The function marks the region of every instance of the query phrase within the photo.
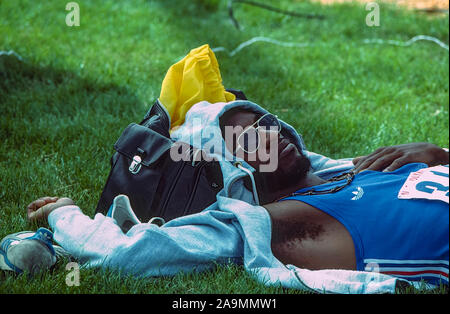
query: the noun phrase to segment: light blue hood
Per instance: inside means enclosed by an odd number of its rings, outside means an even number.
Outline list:
[[[246,188],[242,179],[247,176],[251,176],[255,169],[242,159],[234,156],[226,148],[225,142],[222,136],[219,121],[221,116],[229,110],[238,107],[263,114],[268,113],[268,111],[260,106],[250,101],[242,100],[239,100],[226,103],[216,103],[212,104],[205,101],[197,103],[187,112],[184,123],[179,128],[172,132],[171,136],[174,140],[188,143],[199,149],[203,149],[207,154],[219,160],[223,174],[224,184],[224,188],[218,195],[242,200],[255,205],[259,205],[258,196],[254,187],[252,192]],[[296,145],[298,149],[304,153],[309,158],[311,162],[312,171],[324,178],[328,177],[335,173],[347,170],[353,166],[350,159],[340,160],[334,160],[315,153],[308,152],[301,136],[292,126],[280,119],[283,135]]]

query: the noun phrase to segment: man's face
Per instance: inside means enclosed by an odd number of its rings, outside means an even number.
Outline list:
[[[297,146],[291,142],[288,138],[283,136],[282,132],[273,132],[261,127],[257,129],[259,136],[259,145],[255,152],[250,153],[244,152],[237,142],[239,135],[251,126],[256,127],[255,123],[262,115],[247,111],[237,111],[226,117],[223,122],[225,132],[224,136],[227,149],[243,159],[256,170],[256,175],[261,183],[275,189],[280,188],[284,188],[289,185],[296,184],[305,177],[310,167],[310,162],[302,152],[298,150]],[[234,130],[234,136],[227,135],[227,131]],[[272,171],[261,171],[265,168],[271,168]],[[276,167],[266,167],[274,163]]]

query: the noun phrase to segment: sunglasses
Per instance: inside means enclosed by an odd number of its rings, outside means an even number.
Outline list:
[[[260,145],[260,137],[259,130],[261,127],[263,131],[268,132],[274,132],[279,133],[281,130],[281,125],[276,115],[268,113],[262,116],[256,121],[242,132],[237,139],[237,146],[235,154],[239,148],[248,153],[253,153],[257,151]]]

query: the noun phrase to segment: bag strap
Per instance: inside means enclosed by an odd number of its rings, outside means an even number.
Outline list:
[[[157,99],[152,107],[148,111],[144,117],[144,118],[139,124],[155,131],[168,138],[170,138],[170,134],[169,132],[171,123],[170,122],[170,117],[165,109],[161,103]]]

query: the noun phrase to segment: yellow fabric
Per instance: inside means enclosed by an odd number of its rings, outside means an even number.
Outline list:
[[[171,117],[171,128],[177,127],[183,123],[187,112],[193,105],[201,101],[207,101],[211,103],[223,102],[227,102],[235,100],[235,96],[231,93],[227,92],[222,84],[222,80],[217,59],[207,43],[190,51],[189,54],[180,61],[170,67],[163,81],[159,100],[167,110]]]

